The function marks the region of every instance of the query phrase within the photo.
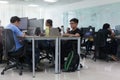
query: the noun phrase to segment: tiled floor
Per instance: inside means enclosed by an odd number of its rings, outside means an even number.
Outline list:
[[[60,74],[54,74],[54,70],[46,70],[43,72],[38,72],[36,73],[36,77],[34,78],[32,78],[32,73],[27,71],[24,71],[22,76],[19,76],[18,72],[17,72],[14,70],[10,70],[5,73],[5,75],[0,75],[0,80],[120,80],[120,62],[111,62],[99,61],[99,60],[96,62],[92,61],[91,59],[87,59],[84,65],[84,68],[83,68],[79,71],[68,73],[63,72]],[[2,70],[4,66],[5,65],[0,65],[0,71],[2,71]]]

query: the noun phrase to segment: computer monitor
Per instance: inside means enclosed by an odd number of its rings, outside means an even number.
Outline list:
[[[27,30],[28,24],[28,17],[23,17],[19,19],[21,20],[20,23],[19,29],[22,30]]]
[[[44,28],[44,19],[38,19],[36,23],[37,24],[36,27],[40,27],[40,28],[43,32]]]
[[[83,35],[87,32],[89,32],[89,28],[87,27],[85,28],[81,28],[81,31]]]
[[[28,27],[27,34],[30,35],[34,35],[35,33],[35,23],[37,19],[35,18],[31,18],[33,19],[29,19],[28,22]]]
[[[28,26],[31,27],[38,28],[38,26],[41,30],[42,31],[43,31],[44,23],[44,19],[40,19],[32,18],[34,19],[29,19],[29,23]]]
[[[82,36],[84,37],[93,36],[95,31],[95,27],[83,27],[85,28],[81,28]]]
[[[28,22],[28,27],[35,27],[35,23],[37,19],[35,18],[31,18],[33,19],[29,19]]]

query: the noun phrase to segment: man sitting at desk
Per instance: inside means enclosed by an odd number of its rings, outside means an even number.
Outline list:
[[[74,37],[80,37],[81,32],[79,28],[77,28],[79,21],[78,19],[74,18],[70,20],[70,25],[72,29],[73,30],[69,31],[70,32],[63,35],[63,36]]]
[[[16,16],[13,16],[12,18],[11,16],[10,23],[6,28],[7,29],[9,29],[13,31],[14,38],[16,46],[16,47],[15,51],[19,51],[17,50],[23,51],[24,47],[24,45],[20,43],[22,43],[22,41],[17,37],[22,37],[20,38],[25,37],[25,34],[24,33],[20,31],[19,27],[20,23],[20,18]],[[37,66],[36,66],[39,61],[39,56],[40,54],[38,50],[36,50],[35,55],[35,65],[36,69],[38,69]],[[30,66],[31,70],[32,68],[32,60],[31,62],[32,59],[30,57],[26,56],[27,59],[30,59],[28,60],[27,61]],[[31,51],[32,51],[32,49],[30,49]],[[31,52],[31,53],[32,53],[32,52]]]
[[[111,57],[113,60],[117,61],[116,54],[117,53],[117,43],[115,39],[115,34],[112,31],[110,27],[110,24],[106,23],[103,25],[103,29],[101,29],[98,31],[98,34],[100,34],[100,32],[102,32],[102,34],[105,34],[102,37],[100,37],[100,40],[98,36],[98,38],[96,42],[97,43],[97,46],[101,47],[102,46],[103,47],[105,48],[103,50],[99,50],[99,56],[100,58],[106,58],[109,55],[109,57]],[[110,42],[106,40],[108,40],[108,38],[112,39],[110,40]],[[98,45],[98,43],[101,43],[101,44]],[[103,55],[105,55],[104,57]],[[103,52],[100,51],[103,51]],[[101,42],[102,41],[102,43]],[[99,35],[98,35],[99,36]],[[102,44],[102,45],[101,44]],[[100,45],[101,45],[101,46]],[[102,49],[102,48],[101,49]],[[105,50],[104,50],[105,49]],[[104,50],[104,51],[103,50]],[[104,53],[103,53],[104,52]]]
[[[72,41],[74,40],[67,41],[63,40],[65,41],[62,41],[62,46],[61,50],[62,48],[61,53],[61,65],[65,65],[64,64],[64,57],[66,57],[68,55],[69,51],[75,49],[76,53],[77,51],[77,41],[76,40]],[[81,32],[80,29],[76,28],[78,27],[79,20],[75,18],[74,18],[70,20],[70,25],[72,29],[73,30],[69,31],[70,32],[63,35],[63,36],[70,37],[80,37],[81,36]],[[61,67],[62,67],[63,66],[61,66]]]

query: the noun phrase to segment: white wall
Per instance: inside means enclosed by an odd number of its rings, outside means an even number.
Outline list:
[[[6,5],[0,4],[0,15],[1,25],[6,26],[8,23],[9,25],[10,19],[10,17],[13,16],[25,17],[32,18],[39,18],[37,19],[42,18],[44,17],[44,9],[37,7],[33,8],[35,7],[31,7],[20,5],[16,5],[4,4]]]
[[[82,8],[86,8],[96,6],[108,4],[116,2],[120,2],[120,0],[92,0],[88,1],[90,0],[84,0],[86,1],[83,0],[83,1],[71,4],[59,6],[51,8],[45,7],[47,8],[34,7],[36,8],[32,7],[24,6],[22,4],[18,5],[12,5],[8,4],[4,5],[0,4],[0,20],[2,21],[2,25],[5,26],[9,23],[9,20],[11,16],[16,16],[14,15],[21,17],[37,18],[39,19],[40,18],[51,19],[55,22],[53,23],[54,27],[57,27],[63,25],[63,13],[68,11]]]
[[[53,27],[61,27],[59,26],[63,25],[63,14],[62,16],[63,12],[62,11],[52,10],[54,11],[50,10],[52,11],[46,11],[45,14],[45,18],[44,16],[45,20],[48,19],[52,19],[53,21]]]
[[[80,2],[67,5],[60,6],[52,8],[48,8],[44,9],[47,11],[45,11],[46,15],[45,13],[45,19],[51,18],[54,22],[54,27],[60,26],[63,25],[63,13],[68,11],[73,10],[84,8],[92,7],[97,6],[108,4],[119,2],[120,2],[120,0],[88,0],[90,1],[86,0],[84,1],[82,1]]]

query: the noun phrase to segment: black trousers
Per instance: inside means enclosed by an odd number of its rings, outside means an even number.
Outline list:
[[[77,53],[77,40],[71,41],[62,40],[61,43],[61,65],[64,65],[64,61],[65,63],[64,58],[67,57],[70,51],[73,50]]]
[[[117,53],[117,49],[118,45],[116,40],[114,39],[109,42],[106,42],[106,45],[102,47],[96,47],[99,49],[97,49],[99,53],[99,58],[106,58],[108,54],[109,55],[115,55],[115,57]]]

